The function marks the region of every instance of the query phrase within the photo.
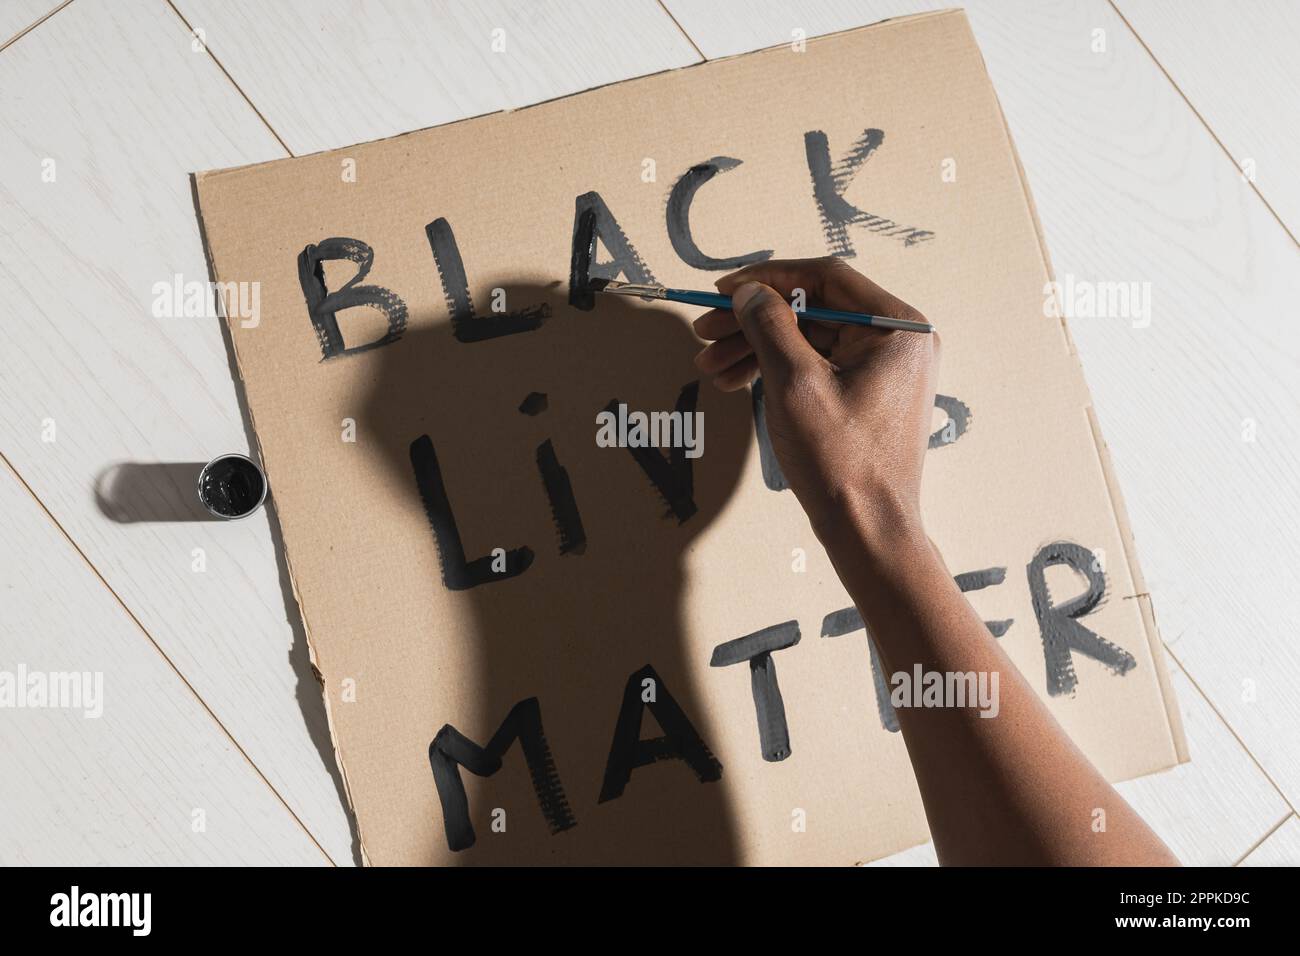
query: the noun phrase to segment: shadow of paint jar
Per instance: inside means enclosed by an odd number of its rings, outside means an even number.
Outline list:
[[[267,491],[265,476],[259,466],[246,456],[238,454],[226,454],[213,459],[199,473],[197,485],[198,497],[208,512],[218,518],[230,520],[246,517],[256,511],[264,502]]]

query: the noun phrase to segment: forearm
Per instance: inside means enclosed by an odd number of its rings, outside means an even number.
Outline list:
[[[989,688],[997,674],[997,714],[988,718],[969,700],[964,707],[897,707],[898,720],[914,768],[940,860],[947,864],[1145,865],[1172,864],[1178,862],[1068,738],[966,600],[919,524],[900,509],[843,501],[813,524],[874,640],[885,674],[924,672],[984,674]]]
[[[785,298],[806,292],[824,306],[921,321],[924,316],[836,258],[757,263],[718,281],[719,291],[732,296],[732,310],[707,313],[695,322],[696,332],[711,342],[695,359],[723,390],[742,388],[761,372],[766,430],[789,485],[798,496],[869,630],[887,673],[985,674],[987,692],[998,675],[998,716],[983,717],[971,706],[896,708],[941,861],[946,863],[1127,864],[1175,863],[1171,854],[1078,751],[969,606],[921,527],[916,505],[931,427],[940,344],[939,333],[923,335],[813,322],[801,324]]]

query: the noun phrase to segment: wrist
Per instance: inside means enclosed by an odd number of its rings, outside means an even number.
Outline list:
[[[815,508],[805,507],[814,533],[834,558],[837,551],[845,550],[861,559],[864,549],[869,558],[902,552],[929,551],[931,547],[920,513],[919,505],[913,497],[900,495],[888,489],[865,492],[854,489],[830,493],[822,496]]]

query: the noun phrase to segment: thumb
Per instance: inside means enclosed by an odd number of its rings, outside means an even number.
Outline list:
[[[817,362],[821,358],[798,328],[796,315],[782,296],[770,287],[750,280],[740,285],[732,295],[732,307],[744,336],[753,349],[764,378],[771,380],[782,379],[799,366]]]

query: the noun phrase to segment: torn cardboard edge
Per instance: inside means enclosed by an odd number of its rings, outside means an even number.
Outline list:
[[[1183,727],[1173,693],[1151,603],[1137,561],[1132,532],[1108,452],[1101,436],[1091,402],[1082,406],[1089,424],[1125,557],[1136,595],[1164,706],[1175,762],[1153,772],[1178,765],[1189,760]],[[343,152],[473,120],[531,109],[611,86],[629,86],[680,70],[703,70],[738,58],[772,56],[784,51],[788,44],[782,44],[620,81],[546,100],[514,110],[499,110],[347,146],[304,155],[320,156]],[[371,865],[352,790],[328,694],[322,684],[322,696],[331,743],[343,790],[356,829],[357,845],[364,865]],[[1042,259],[1044,284],[1055,280],[1041,224],[1017,150],[998,101],[1003,138],[1010,149]],[[197,201],[199,185],[210,177],[231,176],[301,157],[289,156],[258,163],[192,174],[196,198],[196,212],[211,279],[220,281],[204,227],[202,210]],[[869,30],[882,31],[898,26],[941,17],[960,17],[969,35],[970,27],[963,10],[951,9],[889,19],[808,40],[813,45]],[[316,642],[302,602],[289,543],[281,533],[286,571],[302,623],[310,661],[319,676]],[[247,396],[240,351],[232,335],[230,341],[238,395],[252,433],[250,442],[262,458],[261,440]],[[1082,369],[1064,317],[1060,318],[1060,326],[1067,353],[1074,358],[1080,382],[1084,382]],[[981,53],[981,64],[991,87],[992,81]],[[971,43],[979,50],[972,34]],[[278,522],[278,513],[271,520]]]
[[[284,566],[301,623],[309,662],[319,685],[331,747],[350,818],[350,828],[355,835],[354,851],[359,853],[364,866],[370,865],[345,762],[343,758],[323,674],[320,670],[311,626],[307,619],[287,539],[283,533],[268,476],[266,513],[268,521],[274,524],[273,537],[278,539],[283,550]],[[245,419],[251,452],[255,453],[259,462],[265,460],[252,406],[248,401],[242,363],[234,337],[223,318],[218,320],[235,372],[233,379],[238,404]],[[203,217],[198,187],[204,174],[191,174],[191,186],[201,241],[210,282],[220,282]],[[338,865],[321,846],[322,851],[331,862]]]

